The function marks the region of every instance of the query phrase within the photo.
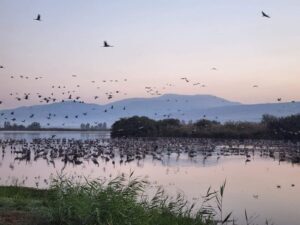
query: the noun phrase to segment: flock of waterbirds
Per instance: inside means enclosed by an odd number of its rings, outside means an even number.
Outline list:
[[[2,162],[7,156],[12,160],[8,166],[12,170],[21,163],[31,163],[40,160],[45,160],[49,166],[53,166],[57,170],[63,172],[67,166],[78,166],[91,163],[98,167],[101,166],[105,171],[105,167],[109,164],[122,166],[134,162],[138,163],[148,160],[162,163],[163,165],[167,165],[170,160],[176,162],[182,160],[188,160],[192,162],[205,165],[207,161],[217,163],[224,158],[232,156],[240,157],[247,164],[259,157],[270,158],[279,163],[286,161],[295,164],[300,164],[300,144],[291,142],[258,140],[247,140],[243,141],[233,140],[217,140],[193,138],[134,138],[106,139],[108,138],[80,140],[61,138],[57,138],[54,134],[51,138],[39,138],[28,141],[24,139],[0,139],[0,146],[2,154]],[[282,188],[279,184],[275,187]],[[296,185],[292,183],[292,188]]]
[[[51,85],[52,92],[47,94],[37,93],[24,93],[12,92],[8,95],[13,98],[11,99],[19,102],[24,101],[29,101],[35,97],[41,103],[52,103],[59,102],[72,101],[78,103],[84,103],[79,93],[79,89],[81,85],[78,83],[75,88],[64,85]],[[159,88],[154,86],[146,86],[145,89],[146,93],[153,96],[158,96],[163,94],[163,91],[170,87],[174,87],[176,83],[166,83],[163,87]],[[9,77],[12,79],[20,79],[27,80],[31,82],[36,81],[43,79],[43,76],[37,76],[13,75]],[[26,123],[26,119],[19,120],[14,116],[14,112],[12,111],[5,116],[5,113],[1,113],[1,118],[7,121]],[[185,76],[178,78],[182,81],[193,86],[199,86],[204,88],[208,85],[197,81],[193,81]],[[126,91],[123,93],[119,90],[113,90],[105,93],[105,98],[109,100],[113,99],[117,95],[122,94],[127,95]],[[102,80],[102,83],[107,83],[111,87],[114,83],[127,82],[127,77],[122,80],[117,80],[113,79],[107,80]],[[110,109],[106,109],[102,112],[107,113],[111,110],[121,110],[125,111],[127,109],[125,105],[120,109],[114,109],[114,106],[111,106]],[[107,48],[115,47],[106,41],[103,41],[102,47]],[[43,15],[39,14],[33,19],[38,22],[42,22],[42,16]],[[261,13],[262,17],[269,19],[271,18],[268,14],[263,11]],[[46,118],[50,120],[57,115],[50,113]],[[86,116],[88,112],[86,112],[81,115],[76,115],[74,119],[79,119],[80,116]],[[96,95],[92,98],[95,100],[101,99],[100,95]],[[218,71],[218,67],[212,67],[211,70],[214,71]],[[95,85],[100,82],[93,80],[90,82]],[[4,65],[0,65],[1,70],[7,69]],[[74,74],[70,76],[75,79],[79,76]],[[257,88],[260,86],[256,84],[252,85],[253,88]],[[69,119],[69,115],[64,115],[65,120]],[[278,102],[282,102],[282,98],[276,98]],[[29,118],[33,118],[35,114],[31,114]],[[97,85],[96,90],[102,89]],[[3,104],[3,100],[0,99],[0,104]],[[50,122],[46,125],[51,126]],[[65,122],[61,125],[64,126]],[[292,103],[296,103],[293,100]],[[182,109],[177,109],[180,111]],[[159,112],[155,113],[158,114]]]
[[[178,161],[184,158],[192,162],[204,164],[211,160],[217,163],[224,158],[234,156],[241,157],[244,161],[246,165],[257,158],[255,157],[270,158],[279,163],[286,161],[295,164],[300,164],[300,143],[276,141],[256,140],[239,141],[237,140],[225,140],[220,141],[207,139],[189,138],[166,138],[102,139],[79,140],[62,138],[58,138],[54,135],[49,138],[38,138],[30,141],[23,139],[0,139],[0,151],[3,163],[6,157],[12,156],[12,160],[9,164],[9,168],[13,170],[21,164],[44,160],[48,165],[60,170],[63,172],[67,166],[82,166],[86,164],[92,164],[97,167],[102,167],[104,171],[107,165],[120,166],[132,163],[138,163],[147,160],[161,163],[166,166],[169,160],[173,160]],[[9,95],[11,99],[18,102],[27,101],[37,98],[40,103],[49,103],[73,101],[75,103],[82,104],[85,102],[79,92],[81,85],[79,82],[75,87],[64,85],[57,85],[51,84],[51,93],[44,94],[40,93],[20,93],[12,91]],[[146,93],[152,96],[161,96],[166,89],[176,86],[174,82],[164,84],[163,87],[145,86]],[[116,84],[121,84],[127,82],[127,78],[119,80],[113,79],[98,81],[94,80],[90,81],[93,86],[97,90],[101,89],[99,83],[111,85]],[[45,78],[42,76],[11,75],[10,79],[21,79],[22,81],[37,82]],[[16,117],[14,111],[0,114],[0,120],[27,123],[24,119],[20,120]],[[205,83],[194,81],[187,76],[181,76],[177,79],[186,84],[203,88],[208,87]],[[117,89],[103,94],[108,101],[121,94],[127,96],[127,93]],[[34,177],[37,188],[43,182],[48,185],[49,181],[40,176]],[[50,112],[47,117],[49,121],[58,116],[63,116],[66,121],[70,119],[70,115],[57,115]],[[103,41],[102,48],[109,48],[116,47],[106,41]],[[87,116],[89,112],[86,112],[73,116],[77,119]],[[271,19],[272,17],[263,11],[261,13],[263,18]],[[39,22],[43,21],[40,13],[33,20]],[[104,110],[103,113],[109,113],[110,110],[116,110],[113,105],[109,108]],[[96,100],[101,99],[101,95],[94,95],[92,99]],[[274,188],[281,189],[283,184],[274,184]],[[252,88],[260,88],[259,84],[251,84]],[[79,75],[74,74],[69,76],[75,80]],[[276,102],[282,102],[282,97],[276,97]],[[35,115],[31,113],[27,119],[34,119]],[[213,67],[209,70],[217,72],[219,68]],[[4,65],[0,65],[1,70],[9,69]],[[124,105],[120,110],[126,111],[128,107]],[[253,198],[258,199],[260,195],[254,194]],[[27,181],[28,177],[24,177],[23,184]],[[296,185],[292,183],[288,185],[292,188]],[[4,103],[0,98],[0,105]],[[0,167],[4,165],[0,161]],[[50,121],[47,125],[51,125]]]
[[[182,154],[187,154],[190,159],[194,159],[199,155],[203,155],[203,161],[217,153],[217,160],[222,156],[231,155],[242,155],[246,156],[245,163],[251,162],[251,153],[253,157],[254,151],[260,150],[260,156],[268,156],[275,159],[276,152],[279,152],[278,159],[279,162],[287,160],[295,163],[299,163],[299,146],[293,146],[293,151],[287,150],[286,146],[281,144],[270,147],[259,142],[252,144],[252,148],[242,147],[233,147],[235,143],[228,143],[227,147],[217,148],[218,143],[212,143],[207,140],[203,141],[198,139],[180,140],[172,138],[166,139],[158,139],[154,141],[134,139],[95,140],[79,141],[63,139],[56,139],[54,137],[47,139],[36,139],[31,142],[24,140],[0,140],[2,151],[2,159],[9,148],[11,153],[15,155],[14,161],[10,166],[13,170],[15,162],[37,160],[41,158],[55,166],[55,160],[61,159],[66,167],[67,164],[81,165],[84,161],[90,161],[99,166],[102,160],[107,163],[117,164],[128,163],[135,160],[143,160],[147,155],[152,156],[153,160],[164,161],[165,155],[169,156],[176,153],[178,157]],[[51,85],[52,92],[50,94],[32,93],[28,93],[20,94],[14,91],[8,94],[18,102],[31,100],[35,95],[41,103],[49,103],[71,101],[78,103],[84,103],[77,90],[65,85]],[[162,91],[169,87],[174,87],[175,83],[167,83],[161,88],[146,86],[144,91],[151,95],[162,95]],[[28,80],[29,82],[42,80],[44,76],[39,76],[11,75],[10,79],[17,79]],[[185,76],[178,78],[183,82],[204,88],[206,84],[200,83]],[[14,111],[10,111],[6,116],[4,112],[0,115],[4,120],[16,122],[19,119],[14,116]],[[117,95],[122,93],[119,89],[114,91],[106,92],[105,95],[108,100],[112,99]],[[115,83],[127,82],[127,78],[120,80],[111,79],[109,80],[102,80],[102,83],[107,83],[111,85]],[[102,47],[107,48],[115,47],[104,40]],[[42,17],[40,13],[33,19],[38,22],[43,22]],[[270,20],[270,15],[262,11],[261,16]],[[77,120],[82,116],[86,116],[89,112],[86,112],[81,115],[74,115]],[[47,117],[50,120],[58,115],[49,113]],[[105,109],[104,113],[115,109],[112,104],[109,109]],[[100,99],[100,95],[94,95],[94,100]],[[212,67],[211,71],[218,71],[218,67]],[[116,150],[119,156],[118,162],[115,158]],[[35,118],[35,114],[30,114],[29,119]],[[7,69],[4,65],[0,65],[1,70]],[[79,76],[74,74],[70,76],[75,79]],[[98,81],[92,80],[91,83],[96,85]],[[252,88],[259,88],[259,85],[254,84]],[[69,119],[69,115],[64,115],[65,120]],[[282,98],[277,98],[278,103],[282,101]],[[123,106],[121,110],[127,110],[126,106]],[[80,84],[76,84],[76,88],[80,88]],[[96,87],[98,91],[101,88],[97,85]],[[19,122],[25,123],[26,119]],[[0,104],[4,104],[1,99]],[[46,125],[50,126],[50,122]],[[127,93],[122,94],[127,95]]]

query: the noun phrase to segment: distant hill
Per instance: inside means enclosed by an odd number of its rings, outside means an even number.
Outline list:
[[[215,120],[222,122],[231,121],[240,121],[259,122],[264,114],[270,114],[279,117],[283,117],[291,115],[300,113],[300,102],[296,102],[294,103],[276,103],[254,104],[249,104],[237,105],[218,107],[213,107],[208,109],[196,111],[192,110],[186,112],[186,118],[195,118],[199,116],[199,114],[205,115],[206,119]]]
[[[0,123],[2,126],[5,121],[9,121],[12,123],[11,119],[16,118],[15,123],[21,124],[25,119],[24,126],[34,121],[41,122],[42,126],[51,127],[79,127],[81,123],[88,123],[93,124],[96,122],[106,122],[109,126],[115,121],[122,117],[129,117],[134,115],[145,116],[149,117],[153,119],[176,118],[187,121],[191,120],[195,121],[204,117],[208,119],[214,119],[222,122],[230,120],[233,121],[260,121],[262,114],[271,114],[277,116],[285,116],[293,114],[300,113],[300,103],[285,103],[259,104],[247,105],[236,102],[229,101],[225,99],[210,95],[185,95],[168,94],[157,97],[149,98],[136,98],[126,99],[103,105],[72,102],[71,101],[44,105],[38,105],[27,107],[21,107],[14,109],[0,111]],[[10,114],[14,111],[14,115]],[[33,114],[32,118],[29,117]]]

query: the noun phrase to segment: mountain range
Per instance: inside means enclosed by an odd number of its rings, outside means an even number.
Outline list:
[[[189,95],[167,94],[161,96],[149,98],[131,98],[118,101],[103,105],[83,103],[68,101],[57,103],[29,106],[10,109],[0,111],[0,122],[1,127],[5,121],[13,122],[12,119],[15,118],[14,123],[27,125],[33,122],[39,122],[45,127],[65,127],[74,128],[79,127],[81,123],[88,123],[93,124],[106,122],[109,127],[115,121],[123,117],[128,117],[136,115],[141,116],[146,116],[153,119],[175,118],[186,121],[195,121],[204,118],[212,120],[216,120],[221,122],[230,121],[242,121],[257,122],[261,120],[263,114],[270,114],[276,116],[285,116],[300,113],[300,102],[273,103],[259,104],[243,104],[231,101],[218,97],[210,95]]]

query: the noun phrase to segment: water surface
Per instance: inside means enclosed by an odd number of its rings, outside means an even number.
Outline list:
[[[68,163],[65,168],[61,158],[54,159],[54,164],[41,157],[36,160],[24,161],[15,160],[16,156],[8,146],[0,161],[0,184],[5,185],[16,183],[23,185],[43,188],[48,186],[48,178],[52,175],[63,172],[74,176],[84,176],[92,178],[100,177],[108,179],[124,173],[128,174],[133,170],[136,176],[147,177],[153,188],[162,185],[171,196],[179,192],[183,193],[189,201],[201,202],[201,197],[210,186],[216,190],[226,180],[227,182],[224,201],[225,211],[232,211],[239,224],[245,224],[244,217],[244,209],[256,224],[263,224],[266,219],[279,225],[283,224],[298,225],[300,220],[300,168],[299,164],[292,163],[288,160],[280,162],[276,150],[273,158],[266,154],[262,155],[260,150],[253,150],[248,158],[244,155],[236,154],[220,154],[219,148],[225,147],[218,143],[211,155],[203,154],[198,154],[192,157],[186,153],[182,153],[179,157],[177,153],[165,154],[161,158],[157,159],[150,154],[143,159],[137,160],[124,164],[119,164],[120,156],[116,153],[112,164],[112,159],[108,161],[98,158],[99,165],[95,165],[90,158],[82,160],[82,164],[78,165]],[[0,139],[25,139],[29,142],[36,138],[49,138],[54,134],[59,138],[88,140],[102,138],[104,143],[109,137],[108,133],[85,132],[0,132]],[[273,146],[260,146],[264,148],[277,149]],[[299,151],[297,147],[292,151]],[[289,152],[289,143],[286,148]]]

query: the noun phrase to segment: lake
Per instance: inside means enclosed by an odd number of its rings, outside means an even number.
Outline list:
[[[18,132],[1,131],[0,135],[2,155],[0,159],[0,185],[18,184],[33,187],[46,188],[49,183],[49,177],[60,173],[91,178],[100,178],[110,179],[123,173],[129,174],[134,171],[135,176],[146,177],[151,183],[150,190],[162,185],[172,197],[178,192],[183,193],[190,202],[201,202],[201,198],[210,186],[217,190],[226,179],[226,185],[224,201],[224,208],[226,212],[232,212],[238,224],[245,224],[244,214],[245,208],[253,224],[264,224],[266,219],[275,224],[298,225],[300,220],[300,164],[295,162],[294,158],[300,155],[300,144],[280,141],[249,141],[241,142],[233,140],[225,141],[175,138],[111,140],[108,132]],[[85,154],[76,153],[76,158],[73,154],[79,150]],[[30,150],[30,156],[25,154]]]

